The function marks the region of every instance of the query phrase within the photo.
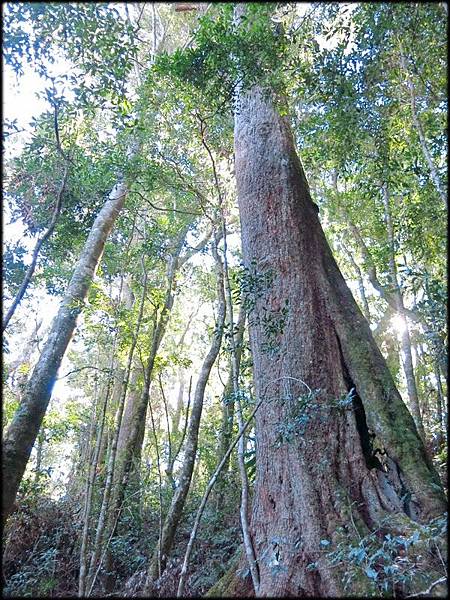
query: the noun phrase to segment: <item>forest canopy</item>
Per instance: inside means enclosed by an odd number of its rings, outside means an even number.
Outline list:
[[[447,2],[186,3],[16,2],[3,4],[4,119],[3,234],[3,584],[5,597],[215,597],[383,597],[446,596],[447,369]]]

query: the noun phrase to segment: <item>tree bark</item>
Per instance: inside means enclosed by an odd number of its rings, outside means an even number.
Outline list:
[[[184,402],[185,376],[184,368],[180,367],[178,371],[178,378],[179,386],[176,407],[171,422],[172,437],[174,441],[178,439],[180,435],[180,420],[183,412]],[[194,318],[198,313],[199,307],[198,305],[189,316],[183,332],[177,345],[177,349],[180,354],[183,352],[185,340],[186,336]],[[166,474],[171,485],[174,489],[173,470],[175,461],[182,446],[179,443],[177,450],[171,453],[171,456],[167,466]],[[183,431],[185,432],[187,424],[187,419]],[[184,439],[184,435],[182,435],[182,439]]]
[[[127,442],[130,436],[131,428],[135,413],[137,404],[140,396],[140,391],[137,385],[139,376],[142,371],[142,367],[139,362],[135,357],[131,373],[126,402],[119,435],[117,451],[118,462],[122,462]],[[117,470],[114,479],[117,480]]]
[[[210,479],[201,500],[196,516],[184,558],[177,592],[177,597],[182,597],[186,580],[189,561],[200,523],[207,501],[212,490],[217,481],[222,470],[228,462],[232,451],[236,445],[242,438],[245,432],[261,404],[261,400],[253,410],[250,416],[244,424],[240,427],[239,432],[235,440],[231,443],[222,457],[216,469]]]
[[[211,232],[195,247],[180,256],[189,228],[187,225],[183,230],[174,244],[174,250],[168,261],[167,270],[167,286],[165,299],[159,318],[155,313],[155,322],[151,340],[151,348],[144,372],[144,386],[130,424],[130,434],[123,452],[124,462],[124,476],[128,482],[130,474],[130,468],[134,468],[135,472],[139,468],[142,446],[144,439],[146,418],[152,380],[154,363],[170,317],[171,310],[173,306],[176,283],[176,276],[179,270],[188,260],[205,246],[209,239]]]
[[[94,222],[57,315],[53,322],[51,330],[39,359],[25,390],[22,402],[16,413],[3,441],[3,517],[5,520],[10,513],[33,446],[48,405],[57,373],[75,327],[77,318],[81,310],[101,256],[107,238],[124,203],[127,192],[126,183],[119,183],[115,187]]]
[[[265,284],[254,289],[254,308],[248,316],[256,396],[264,401],[256,417],[257,465],[251,528],[260,576],[259,596],[343,596],[341,567],[331,567],[320,540],[337,543],[342,535],[355,536],[351,521],[372,532],[386,515],[402,523],[403,514],[423,522],[445,512],[445,498],[436,473],[428,458],[415,424],[397,391],[386,364],[373,339],[370,328],[354,300],[334,260],[321,227],[295,147],[287,118],[279,116],[267,94],[256,86],[246,92],[240,92],[235,117],[235,163],[244,263]],[[387,454],[389,470],[382,467],[369,443],[372,430]],[[352,593],[368,590],[362,580]]]
[[[150,350],[144,373],[144,387],[134,407],[131,421],[127,424],[128,436],[122,449],[120,472],[117,477],[123,484],[122,493],[124,494],[132,472],[136,475],[139,467],[142,447],[145,431],[145,425],[150,393],[154,364],[160,344],[163,338],[169,319],[174,300],[175,276],[177,272],[179,263],[179,255],[184,238],[178,244],[174,254],[169,257],[167,273],[167,285],[165,301],[159,317],[155,312],[154,321],[154,328],[152,333]]]
[[[218,464],[226,453],[231,441],[233,430],[234,412],[233,379],[232,366],[230,362],[230,369],[229,376],[222,395],[222,419],[218,449]],[[243,302],[241,304],[236,327],[234,342],[238,372],[240,367],[243,339],[245,328],[246,312]],[[223,506],[227,483],[226,479],[229,466],[229,457],[217,477],[215,503],[216,511],[220,512]]]
[[[352,265],[356,273],[361,301],[362,311],[365,317],[369,323],[371,322],[370,311],[365,291],[364,283],[360,267],[357,263],[351,252],[347,247],[341,239],[340,245],[348,259]]]
[[[166,471],[167,479],[170,485],[173,493],[176,488],[176,483],[173,475],[174,469],[174,465],[183,447],[184,442],[186,435],[188,427],[189,415],[191,400],[192,376],[191,376],[189,381],[188,394],[188,398],[184,416],[183,428],[179,436],[179,440],[177,444],[176,449],[172,454],[171,461],[168,465]],[[178,424],[177,429],[178,431]]]
[[[37,438],[38,443],[36,453],[36,464],[35,471],[34,484],[37,485],[39,481],[41,474],[42,461],[43,447],[45,439],[45,431],[42,427]]]
[[[172,434],[176,439],[179,435],[179,431],[180,419],[182,414],[184,403],[184,397],[185,381],[184,368],[180,367],[178,371],[178,381],[179,389],[178,387],[177,401],[175,411],[172,418]]]
[[[95,479],[101,451],[102,442],[104,435],[104,429],[107,407],[111,391],[113,374],[113,369],[117,334],[114,339],[110,369],[110,373],[106,387],[104,398],[99,417],[96,441],[92,459],[89,463],[89,468],[85,491],[85,498],[83,528],[81,537],[80,560],[79,582],[78,597],[84,597],[86,589],[87,561],[87,557],[89,537],[89,528],[91,513]]]
[[[385,217],[387,228],[389,248],[389,274],[391,281],[391,286],[383,286],[378,279],[376,268],[368,249],[357,227],[349,219],[344,210],[342,211],[349,224],[349,228],[361,251],[366,266],[369,279],[374,288],[379,292],[381,296],[395,312],[402,316],[405,322],[405,330],[402,334],[401,343],[403,356],[402,363],[407,385],[407,389],[411,410],[421,437],[425,439],[415,378],[411,350],[411,342],[407,318],[421,324],[425,331],[430,331],[427,323],[412,310],[407,309],[404,304],[402,292],[398,282],[397,271],[395,259],[395,249],[393,225],[389,205],[389,194],[386,184],[382,190],[385,209]]]
[[[446,416],[444,412],[445,402],[445,397],[443,391],[440,370],[439,364],[436,359],[434,362],[434,372],[436,379],[437,392],[436,403],[436,410],[437,420],[439,428],[437,443],[439,449],[442,445],[444,438],[445,432],[447,431],[446,420]]]
[[[8,378],[11,378],[11,387],[18,390],[19,399],[21,400],[23,392],[26,386],[29,376],[32,355],[35,349],[39,349],[39,345],[40,339],[39,330],[42,324],[42,320],[37,320],[35,326],[34,330],[29,339],[26,343],[21,356],[9,367]]]
[[[238,463],[241,482],[241,494],[240,517],[244,548],[252,580],[253,587],[256,595],[258,593],[260,582],[258,565],[256,559],[252,540],[249,528],[249,484],[245,464],[245,437],[243,433],[239,440],[238,447]],[[230,334],[232,389],[236,406],[237,419],[240,431],[243,431],[244,425],[242,407],[239,390],[239,361],[236,348],[234,334],[234,323],[233,306],[228,268],[226,226],[224,217],[222,215],[223,245],[224,243],[223,256],[223,277],[225,293],[225,300],[231,332]]]

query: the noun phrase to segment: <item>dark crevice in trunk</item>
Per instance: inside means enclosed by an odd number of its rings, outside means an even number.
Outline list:
[[[373,441],[374,435],[368,429],[364,407],[362,401],[355,391],[352,400],[357,429],[359,435],[364,456],[367,468],[371,469],[375,468],[384,471],[383,466],[376,455],[379,449],[373,449]]]
[[[374,443],[375,434],[369,430],[366,418],[366,413],[363,402],[351,377],[343,356],[342,350],[339,338],[336,334],[340,357],[343,377],[347,390],[348,394],[352,393],[352,405],[355,417],[356,426],[359,436],[362,450],[366,465],[368,469],[377,469],[387,476],[387,479],[393,491],[397,489],[396,495],[398,496],[399,502],[407,516],[413,519],[417,520],[418,517],[415,510],[411,505],[411,493],[405,485],[400,467],[395,461],[390,458],[384,448],[374,448]],[[386,456],[387,461],[395,471],[395,478],[397,485],[393,485],[392,477],[387,474],[388,469],[382,463],[376,455]]]
[[[406,487],[403,481],[401,471],[399,465],[395,463],[398,478],[401,485],[401,499],[404,511],[407,516],[413,519],[417,519],[416,515],[413,511],[411,507],[411,493]]]
[[[383,466],[375,454],[381,449],[374,449],[373,444],[374,434],[370,432],[367,424],[366,415],[363,403],[359,395],[355,385],[351,377],[344,360],[338,335],[336,336],[338,345],[344,381],[347,389],[348,394],[352,393],[352,404],[355,417],[356,425],[360,440],[363,454],[367,468],[371,469],[375,468],[384,471]]]

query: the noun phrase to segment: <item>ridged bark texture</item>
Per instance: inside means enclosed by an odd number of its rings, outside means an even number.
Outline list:
[[[17,492],[49,402],[57,373],[75,327],[77,318],[82,309],[84,300],[87,294],[104,248],[106,240],[123,205],[127,190],[126,185],[122,182],[114,188],[95,220],[73,274],[67,290],[40,357],[25,390],[21,404],[16,413],[3,441],[3,518],[6,519],[12,509]]]
[[[445,512],[445,499],[438,478],[426,454],[412,418],[397,391],[386,364],[373,339],[370,328],[349,291],[328,246],[293,141],[288,120],[279,116],[269,96],[256,87],[240,95],[235,118],[235,167],[241,224],[244,264],[252,272],[254,309],[249,313],[249,329],[257,400],[265,399],[256,417],[257,467],[251,528],[260,574],[259,596],[343,596],[340,566],[332,568],[320,540],[336,543],[344,536],[351,541],[357,535],[352,520],[364,533],[375,529],[386,515],[403,522],[409,518],[424,521]],[[375,457],[371,443],[371,432],[377,435],[377,444],[387,452],[385,468]],[[353,400],[338,403],[353,388]],[[366,592],[363,584],[354,593]],[[315,569],[305,568],[315,562]]]

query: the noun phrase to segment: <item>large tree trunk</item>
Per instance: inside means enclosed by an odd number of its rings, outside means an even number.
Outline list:
[[[343,596],[340,566],[332,568],[320,540],[331,541],[331,549],[342,539],[352,540],[356,533],[352,521],[364,532],[375,530],[386,515],[403,524],[405,514],[421,522],[445,512],[445,497],[412,418],[397,391],[384,360],[371,335],[370,328],[356,304],[338,268],[324,236],[293,141],[287,118],[280,117],[269,98],[257,86],[240,95],[235,118],[235,168],[242,230],[243,260],[257,282],[253,296],[254,308],[248,316],[257,400],[264,399],[256,418],[257,465],[252,522],[253,541],[259,568],[260,584],[257,596]],[[372,450],[370,429],[377,435],[377,444],[386,450],[388,470],[384,468]],[[359,580],[362,587],[351,590],[357,593],[368,589],[363,580]]]
[[[48,405],[57,373],[76,324],[77,317],[81,310],[105,245],[106,240],[124,203],[127,191],[126,183],[120,183],[113,190],[95,220],[75,269],[58,313],[53,322],[51,330],[39,359],[25,390],[22,401],[7,432],[3,441],[3,517],[5,520],[10,513],[33,446]]]

